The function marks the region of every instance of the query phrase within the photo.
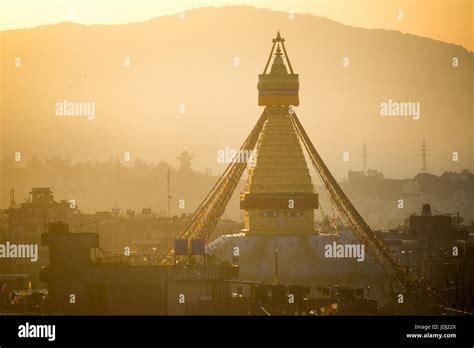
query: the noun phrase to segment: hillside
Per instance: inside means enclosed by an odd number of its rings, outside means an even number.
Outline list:
[[[392,31],[353,28],[324,18],[311,15],[298,15],[291,21],[286,13],[248,7],[200,8],[187,12],[184,20],[174,16],[160,17],[146,22],[105,26],[97,25],[87,26],[69,23],[1,32],[2,64],[2,154],[10,156],[19,150],[27,159],[36,154],[42,157],[61,155],[76,160],[104,160],[130,152],[133,158],[176,163],[175,157],[182,149],[196,153],[194,162],[197,169],[211,168],[217,173],[225,167],[215,161],[218,149],[239,147],[261,112],[257,104],[257,74],[262,72],[275,33],[279,28],[285,38],[294,69],[300,76],[300,106],[297,111],[310,136],[330,167],[340,179],[349,168],[359,169],[361,165],[360,151],[364,139],[368,144],[370,166],[379,168],[391,177],[415,176],[419,168],[418,146],[424,137],[431,146],[430,170],[439,173],[448,170],[472,169],[472,70],[473,54],[458,46]],[[389,118],[379,116],[380,103],[390,100],[421,103],[421,118],[415,121],[410,118]],[[55,115],[56,103],[65,101],[95,102],[96,115],[93,121],[83,117],[60,117]],[[452,151],[460,152],[460,162],[451,161]],[[458,57],[460,65],[456,69],[451,66],[452,57]],[[344,150],[352,154],[348,162],[341,161]],[[349,57],[349,67],[342,67],[343,57]],[[233,66],[235,56],[240,59],[240,67]],[[180,104],[185,106],[185,114],[178,113]],[[21,58],[21,67],[15,67],[16,58]],[[130,67],[123,66],[129,57]]]
[[[175,195],[187,199],[186,212],[193,211],[217,177],[199,174],[209,167],[216,176],[224,170],[226,164],[217,162],[217,150],[238,149],[262,111],[257,105],[257,75],[262,72],[277,28],[283,33],[293,67],[300,76],[300,105],[297,112],[309,135],[331,171],[340,179],[351,169],[360,170],[362,141],[367,141],[369,152],[369,165],[384,172],[387,177],[402,179],[415,176],[420,168],[419,145],[424,137],[431,146],[430,172],[440,174],[446,171],[460,172],[473,167],[472,77],[473,54],[459,46],[393,31],[354,28],[324,18],[311,15],[298,15],[291,21],[286,13],[248,7],[200,8],[187,12],[183,20],[176,16],[160,17],[146,22],[107,26],[64,23],[28,29],[0,32],[1,65],[0,106],[0,158],[11,160],[16,152],[21,153],[20,167],[36,156],[42,159],[61,157],[71,159],[73,163],[105,162],[112,158],[121,160],[123,165],[130,166],[138,159],[154,163],[164,163],[161,169],[144,182],[139,176],[129,181],[121,179],[126,170],[112,180],[104,178],[87,186],[88,166],[77,166],[77,171],[61,171],[44,176],[40,171],[27,180],[11,171],[7,180],[0,175],[0,200],[6,208],[10,186],[26,192],[33,186],[53,186],[59,196],[80,195],[81,207],[87,211],[112,208],[118,200],[122,207],[140,208],[147,205],[162,211],[166,207],[166,166],[177,167],[177,154],[184,150],[195,154],[192,168],[196,173],[196,179],[176,177]],[[421,119],[380,117],[380,104],[389,100],[421,103]],[[56,116],[56,105],[64,101],[95,102],[95,118]],[[238,198],[235,194],[228,211],[232,217],[238,216]],[[459,58],[459,66],[455,68],[451,64],[453,56]],[[459,152],[459,162],[452,162],[453,151]],[[349,161],[342,161],[342,152],[350,152]],[[123,162],[125,153],[130,153],[131,163]],[[349,58],[349,67],[342,66],[344,56]],[[239,59],[240,67],[234,67],[235,58]],[[184,114],[179,113],[179,105],[184,105]]]

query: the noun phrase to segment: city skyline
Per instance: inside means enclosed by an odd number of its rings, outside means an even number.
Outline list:
[[[274,0],[155,2],[144,0],[49,1],[7,0],[2,5],[3,27],[32,24],[32,29],[0,30],[0,321],[5,320],[6,344],[39,338],[60,343],[107,336],[108,342],[134,343],[147,339],[143,315],[154,326],[166,327],[166,316],[223,316],[293,317],[314,317],[297,324],[315,338],[313,330],[301,327],[301,323],[320,327],[318,316],[356,316],[361,329],[349,323],[333,326],[336,334],[323,327],[331,343],[342,337],[352,344],[355,337],[388,339],[433,338],[448,343],[467,342],[461,325],[446,325],[474,313],[474,165],[473,80],[474,54],[455,41],[469,46],[472,5],[465,1],[393,1],[336,0],[332,2]],[[63,316],[100,320],[84,335],[77,335],[77,328],[88,324],[61,323]],[[214,343],[197,324],[185,325],[193,344],[198,336]],[[387,316],[400,316],[390,330],[375,327]],[[99,321],[117,315],[110,333]],[[418,315],[450,319],[420,324]],[[139,332],[122,318],[136,315]],[[288,342],[297,342],[294,330],[289,326]],[[155,344],[167,341],[155,333],[151,339]],[[219,6],[234,3],[262,6]],[[251,327],[261,334],[261,323]],[[71,20],[63,21],[66,9]]]

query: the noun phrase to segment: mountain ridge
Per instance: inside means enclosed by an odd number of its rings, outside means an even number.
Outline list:
[[[10,156],[21,149],[27,158],[36,153],[45,156],[61,155],[79,160],[105,159],[130,151],[133,157],[153,161],[165,160],[171,163],[182,149],[195,152],[197,168],[212,167],[216,172],[224,168],[216,162],[216,151],[225,147],[238,148],[261,112],[256,103],[256,78],[263,68],[276,30],[280,28],[296,73],[300,74],[300,106],[297,112],[316,146],[337,176],[342,177],[349,168],[356,169],[362,164],[359,157],[362,140],[367,139],[372,167],[380,168],[392,177],[414,175],[420,166],[416,149],[424,136],[433,147],[432,169],[438,173],[448,170],[472,169],[472,86],[471,81],[473,56],[464,47],[392,30],[355,28],[321,16],[297,15],[291,22],[286,12],[243,7],[203,8],[187,11],[184,21],[172,16],[162,16],[142,22],[112,25],[53,25],[21,30],[0,32],[3,44],[3,125],[4,131],[2,156]],[[97,102],[97,119],[90,123],[61,119],[54,115],[54,104],[65,99]],[[383,119],[378,114],[379,104],[389,99],[421,102],[422,120]],[[458,55],[461,64],[458,70],[451,70],[449,59]],[[460,163],[451,162],[449,156],[456,149],[462,154]],[[19,55],[24,63],[19,70],[10,63]],[[396,147],[396,133],[404,134],[404,145]],[[351,153],[351,160],[345,163],[340,160],[344,151]],[[131,66],[125,70],[121,61],[126,57],[131,58]],[[342,58],[350,57],[350,68],[342,68]],[[177,112],[180,104],[186,104],[186,112],[183,117]],[[16,100],[28,100],[27,107],[16,106]],[[233,68],[234,57],[240,58],[240,68]],[[202,136],[210,131],[217,136],[211,137]],[[442,145],[435,140],[445,138]],[[403,168],[395,161],[404,161]],[[71,141],[64,144],[63,137]]]

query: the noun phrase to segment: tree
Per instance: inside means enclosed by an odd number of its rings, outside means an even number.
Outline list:
[[[194,158],[195,154],[192,154],[187,151],[181,151],[181,153],[177,158],[180,164],[179,170],[184,171],[186,171],[190,169],[191,167],[191,160]]]

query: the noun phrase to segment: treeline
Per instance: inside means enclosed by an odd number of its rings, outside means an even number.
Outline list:
[[[158,163],[148,163],[138,159],[132,162],[126,163],[113,159],[108,161],[82,162],[73,163],[70,159],[57,156],[43,160],[36,156],[28,160],[18,162],[11,158],[2,158],[0,172],[0,209],[8,208],[10,197],[9,192],[12,187],[15,191],[15,200],[17,204],[23,202],[27,199],[32,187],[51,187],[56,201],[74,199],[82,212],[91,212],[109,210],[113,208],[141,210],[143,208],[151,208],[155,212],[160,212],[164,215],[167,210],[168,185],[167,180],[168,170],[170,174],[171,214],[176,215],[192,212],[200,203],[217,179],[208,169],[203,173],[191,169],[191,156],[184,150],[178,158],[180,165],[176,168],[163,161]],[[236,207],[238,202],[230,205]],[[232,214],[228,217],[237,217]]]

